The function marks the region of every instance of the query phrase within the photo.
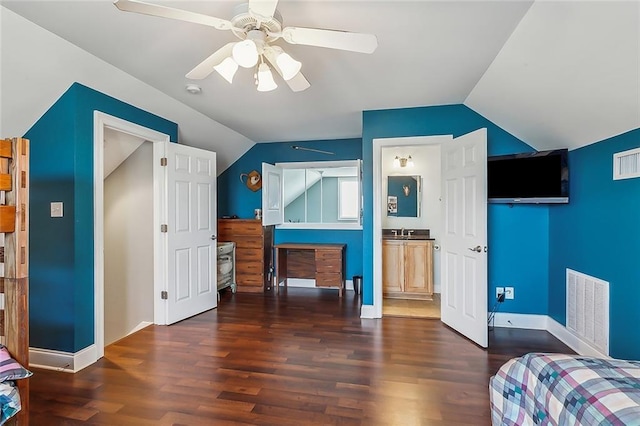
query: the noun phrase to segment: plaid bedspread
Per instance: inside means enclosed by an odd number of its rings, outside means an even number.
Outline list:
[[[609,425],[640,426],[640,362],[602,359],[575,355],[531,353],[522,357],[513,359],[504,364],[490,380],[489,386],[493,426],[512,425],[557,425],[561,426],[578,425]]]

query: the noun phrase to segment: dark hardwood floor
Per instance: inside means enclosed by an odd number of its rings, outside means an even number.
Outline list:
[[[388,317],[381,320],[363,320],[359,318],[359,303],[351,291],[342,299],[335,291],[289,288],[279,294],[223,294],[219,307],[171,326],[150,326],[106,348],[104,358],[75,374],[33,368],[34,374],[30,380],[30,424],[35,426],[89,424],[112,425],[419,425],[490,425],[488,380],[508,358],[533,351],[572,352],[547,332],[496,328],[490,332],[490,349],[483,350],[445,326],[439,320]]]

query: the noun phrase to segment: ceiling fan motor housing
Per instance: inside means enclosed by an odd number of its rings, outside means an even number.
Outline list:
[[[258,19],[250,13],[248,3],[238,5],[234,9],[234,17],[230,20],[233,26],[231,31],[239,38],[244,40],[252,30],[258,30],[265,35],[264,41],[268,43],[279,38],[283,28],[283,23],[281,15],[279,11],[275,10],[273,16],[264,20]]]

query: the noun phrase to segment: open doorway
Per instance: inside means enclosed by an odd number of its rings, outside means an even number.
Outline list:
[[[108,345],[153,323],[154,318],[153,293],[153,225],[149,218],[153,216],[153,144],[138,137],[108,128],[104,132],[104,276],[104,345]]]
[[[381,196],[384,201],[381,213],[383,264],[403,264],[405,271],[394,270],[390,272],[394,277],[401,276],[402,283],[388,277],[388,267],[383,272],[383,316],[392,316],[440,319],[441,284],[440,279],[440,254],[438,240],[443,231],[441,201],[441,156],[440,143],[425,143],[424,138],[412,138],[413,144],[390,145],[381,147]],[[407,245],[407,240],[397,241],[391,233],[398,234],[412,233],[411,238],[428,238],[428,241],[418,240],[409,240],[418,246],[404,248],[406,255],[400,254],[400,260],[394,257],[399,245]],[[414,286],[409,283],[416,279],[425,285]],[[426,243],[426,251],[419,246]]]
[[[128,174],[142,181],[133,157],[141,157],[146,170],[143,184],[129,180],[118,183],[112,192],[121,199],[118,192],[132,190],[135,186],[146,193],[144,207],[134,202],[128,209],[129,214],[120,215],[117,223],[134,220],[129,216],[135,216],[145,228],[151,227],[151,239],[140,249],[152,251],[151,259],[144,254],[144,270],[153,284],[151,294],[146,290],[139,291],[128,303],[132,305],[139,301],[150,302],[153,310],[153,324],[169,325],[217,306],[216,270],[216,153],[176,143],[170,143],[169,136],[95,110],[94,115],[94,303],[95,346],[84,355],[86,366],[104,356],[105,332],[105,232],[105,133],[124,134],[136,141],[127,145],[129,153],[122,164],[132,161]],[[150,322],[147,313],[142,317],[135,317],[126,324],[126,332],[130,333]],[[126,277],[133,283],[126,286],[127,290],[140,284],[134,279],[138,274],[133,273]],[[111,299],[121,304],[123,286]],[[149,149],[152,153],[151,178],[149,182]],[[138,261],[139,259],[127,259],[129,265]],[[120,235],[131,242],[131,235]],[[144,208],[147,214],[136,209]],[[145,288],[152,288],[147,281]]]
[[[487,320],[487,216],[486,175],[487,151],[487,128],[482,128],[454,138],[450,135],[444,136],[373,139],[373,266],[373,306],[363,311],[363,317],[382,318],[383,302],[383,242],[382,213],[392,208],[393,200],[383,199],[383,167],[382,148],[395,146],[402,147],[420,144],[439,144],[441,149],[442,233],[439,237],[441,250],[441,321],[482,347],[488,346]],[[409,246],[414,246],[402,228],[401,238],[394,238]],[[419,279],[409,281],[413,287],[421,283]],[[404,246],[403,253],[408,257],[407,250]]]
[[[168,142],[170,136],[97,111],[94,114],[94,328],[96,360],[104,356],[104,346],[157,320],[158,314],[154,296],[157,285],[161,285],[159,249],[160,243],[153,229],[159,228],[161,206],[159,178],[154,172],[154,144]],[[129,236],[128,231],[142,224],[147,224],[138,232]],[[149,253],[134,253],[131,249],[150,249]],[[120,244],[134,243],[122,253]],[[137,281],[143,274],[147,277],[143,282]],[[142,304],[140,312],[136,312],[136,304]],[[140,271],[135,270],[136,262],[140,262]],[[126,258],[121,255],[129,253]],[[105,274],[107,264],[109,271]]]

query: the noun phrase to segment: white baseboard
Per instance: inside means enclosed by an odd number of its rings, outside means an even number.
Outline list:
[[[590,356],[604,358],[610,358],[609,356],[600,352],[585,342],[562,325],[548,316],[548,326],[547,331],[563,342],[577,353],[584,356]]]
[[[506,313],[497,313],[492,325],[498,327],[517,328],[541,330],[545,330],[551,334],[580,355],[604,358],[610,358],[609,356],[600,352],[571,332],[565,327],[550,317],[545,315]]]
[[[73,353],[37,348],[29,347],[29,365],[34,367],[51,370],[62,371],[72,373],[77,372],[97,361],[97,350],[95,344],[75,353]]]
[[[372,319],[381,318],[381,315],[376,315],[376,310],[374,306],[375,305],[364,305],[364,303],[361,307],[361,313],[360,318],[365,319]]]
[[[542,330],[547,330],[547,321],[548,317],[544,315],[523,314],[509,313],[496,313],[494,320],[492,325],[498,327],[518,328]]]
[[[142,321],[132,330],[128,333],[128,335],[132,334],[138,331],[147,327],[148,326],[153,324],[153,322],[146,321]]]
[[[289,278],[287,280],[287,287],[291,287],[316,288],[315,280],[311,279]],[[353,280],[345,280],[345,290],[353,290]],[[282,286],[282,282],[279,284]]]

